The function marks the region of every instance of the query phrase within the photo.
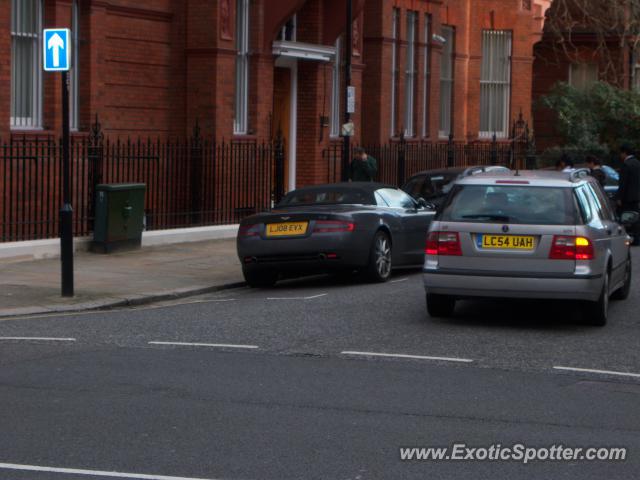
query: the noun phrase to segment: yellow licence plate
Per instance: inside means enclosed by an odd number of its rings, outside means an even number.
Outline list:
[[[301,236],[306,234],[308,226],[308,222],[288,222],[284,223],[267,224],[266,237],[291,236]]]
[[[494,235],[480,235],[478,244],[481,249],[505,249],[528,250],[533,250],[535,241],[533,236]]]

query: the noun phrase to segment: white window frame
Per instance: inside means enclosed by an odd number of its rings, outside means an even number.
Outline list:
[[[341,132],[341,113],[340,109],[341,105],[341,77],[340,73],[341,69],[341,61],[342,39],[338,38],[335,44],[335,54],[332,69],[332,83],[331,106],[330,129],[330,137],[335,138],[339,137]]]
[[[439,138],[448,138],[452,132],[453,124],[453,98],[455,81],[455,38],[456,34],[455,27],[447,25],[442,25],[442,38],[444,38],[444,42],[441,60],[440,77],[440,111],[439,134]],[[449,69],[445,68],[448,62]]]
[[[510,30],[482,30],[482,49],[483,53],[481,70],[480,91],[480,126],[479,137],[486,139],[492,138],[495,134],[496,138],[507,138],[509,134],[509,127],[511,92],[512,33]]]
[[[249,9],[249,0],[237,0],[236,17],[236,74],[235,97],[234,124],[234,135],[244,135],[248,133],[248,123],[249,71],[249,40],[250,36]]]
[[[79,39],[80,21],[79,0],[73,0],[72,7],[72,20],[71,24],[72,44],[72,62],[70,74],[70,129],[74,131],[79,131],[79,111],[80,107],[79,90],[80,83],[79,78],[80,65],[79,60],[79,48],[80,44]]]
[[[405,127],[404,133],[405,137],[411,137],[415,136],[415,118],[414,114],[415,110],[414,105],[415,100],[416,58],[416,47],[415,49],[416,40],[417,20],[418,16],[417,12],[412,11],[408,11],[406,16],[407,24],[407,38],[405,82],[405,113],[404,117]]]
[[[391,94],[390,101],[391,99],[390,132],[390,136],[392,137],[396,136],[396,123],[397,113],[396,109],[397,101],[397,71],[398,43],[399,29],[400,9],[394,7],[392,15],[392,51],[391,74]]]
[[[297,41],[297,16],[295,13],[283,26],[278,36],[278,41],[290,41],[294,42]],[[292,29],[291,34],[291,38],[287,39],[287,26],[291,21]]]
[[[430,60],[430,36],[431,34],[430,15],[425,13],[424,20],[424,52],[423,59],[424,63],[423,68],[423,107],[422,130],[422,137],[429,137],[429,92]]]
[[[26,129],[42,129],[42,84],[42,55],[41,36],[43,21],[43,5],[42,0],[11,0],[11,38],[12,42],[11,61],[11,95],[10,118],[10,127],[15,130]],[[32,51],[31,68],[33,79],[30,92],[24,91],[25,82],[18,77],[20,71],[17,67],[18,61],[22,67],[27,66],[24,58],[18,58],[16,44],[18,38],[30,38]],[[34,9],[35,21],[31,32],[18,31],[27,1],[31,1]],[[25,117],[16,115],[16,102],[25,102],[24,94],[31,96],[31,116]]]

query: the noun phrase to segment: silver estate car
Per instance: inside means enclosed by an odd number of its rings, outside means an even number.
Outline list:
[[[457,181],[429,229],[423,273],[428,312],[432,316],[445,317],[453,314],[457,299],[481,297],[546,299],[579,300],[583,307],[583,316],[588,323],[601,326],[607,323],[609,299],[627,299],[631,284],[631,267],[630,238],[619,223],[604,192],[595,179],[583,174],[520,171],[505,173],[490,173],[464,178]]]

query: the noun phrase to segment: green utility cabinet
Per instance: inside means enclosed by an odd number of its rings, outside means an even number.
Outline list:
[[[94,231],[94,238],[91,249],[95,252],[102,253],[108,253],[118,250],[140,248],[144,221],[144,204],[146,184],[101,184],[96,187],[96,200]]]

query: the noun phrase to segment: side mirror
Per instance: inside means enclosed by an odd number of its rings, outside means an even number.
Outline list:
[[[436,205],[432,203],[425,200],[425,199],[421,197],[417,199],[417,202],[420,208],[425,209],[432,210],[436,210]]]

